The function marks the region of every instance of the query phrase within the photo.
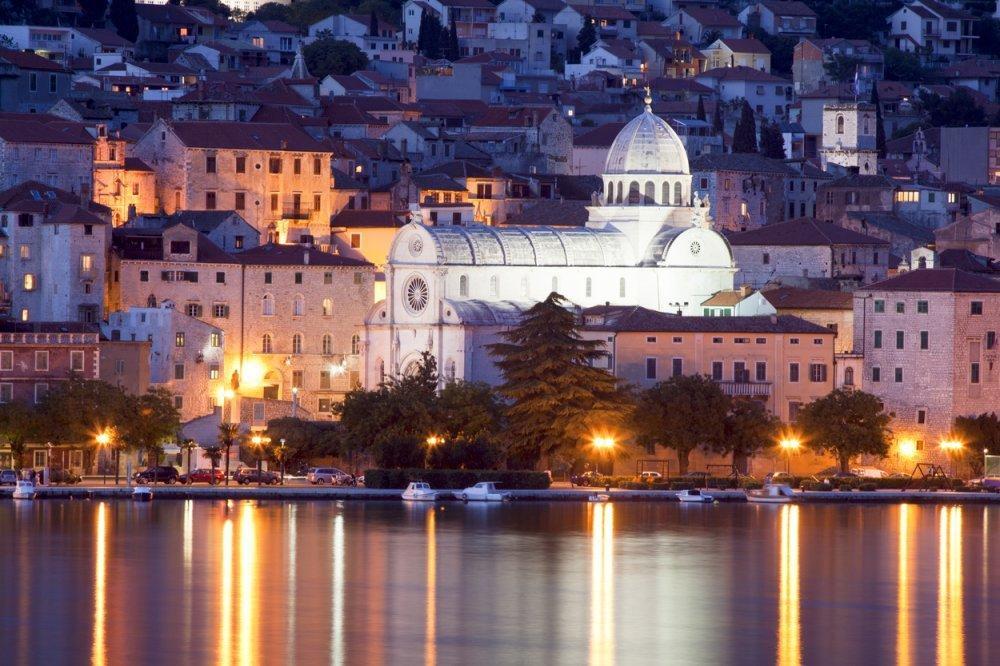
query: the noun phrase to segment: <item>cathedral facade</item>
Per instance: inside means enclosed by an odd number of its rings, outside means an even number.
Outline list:
[[[415,220],[399,230],[391,246],[386,271],[386,298],[373,306],[365,319],[363,383],[370,389],[389,376],[412,372],[424,351],[434,355],[443,378],[496,383],[501,379],[484,345],[497,341],[500,332],[516,324],[525,310],[555,291],[582,309],[599,304],[637,305],[657,310],[688,315],[701,314],[700,304],[719,290],[732,289],[736,269],[727,240],[713,229],[708,204],[693,194],[687,154],[679,138],[665,121],[653,114],[648,104],[645,111],[625,126],[611,146],[602,177],[604,191],[594,194],[587,223],[581,228],[535,226],[427,225]]]

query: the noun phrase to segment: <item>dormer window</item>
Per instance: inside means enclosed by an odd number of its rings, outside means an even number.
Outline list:
[[[190,254],[190,241],[170,241],[170,254]]]

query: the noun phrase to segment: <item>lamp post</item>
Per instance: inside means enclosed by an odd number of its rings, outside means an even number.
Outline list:
[[[425,454],[424,466],[425,470],[429,468],[429,456],[432,449],[440,444],[444,443],[444,437],[433,434],[426,437],[427,450]]]
[[[299,387],[292,387],[292,393],[291,418],[297,418],[298,399]]]
[[[223,407],[222,420],[224,425],[227,426],[231,425],[231,414],[227,407],[227,402],[230,410],[232,400],[235,394],[233,390],[226,388],[223,392]],[[226,427],[225,438],[225,477],[224,482],[227,487],[229,484],[230,454],[232,442],[231,439],[231,431]]]
[[[262,451],[263,447],[270,443],[271,439],[265,436],[255,435],[251,438],[254,445],[257,457],[257,484],[259,488],[262,483]]]
[[[44,471],[44,485],[50,485],[51,471],[52,459],[53,445],[51,441],[46,443],[47,450],[46,467]]]
[[[792,453],[799,450],[801,446],[801,442],[797,437],[788,436],[783,438],[779,441],[779,445],[786,455],[786,474],[790,474],[790,460]]]
[[[111,442],[111,437],[108,430],[103,430],[95,436],[95,441],[99,449],[106,449]],[[102,485],[106,485],[106,466],[102,466]]]
[[[956,468],[956,459],[965,446],[962,441],[954,437],[950,437],[940,442],[940,448],[947,453],[951,463],[951,473],[954,477]]]
[[[281,468],[281,477],[280,481],[282,486],[284,484],[285,466],[285,460],[287,448],[286,445],[286,441],[285,437],[280,439],[280,444],[278,448],[280,458]]]
[[[598,454],[598,470],[602,458],[606,455],[610,461],[616,446],[616,442],[613,437],[606,435],[595,435],[592,440],[592,445]],[[606,483],[606,492],[610,492],[610,482]]]

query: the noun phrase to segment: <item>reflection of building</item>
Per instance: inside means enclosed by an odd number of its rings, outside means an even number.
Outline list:
[[[112,281],[109,291],[110,311],[151,306],[170,300],[179,311],[221,329],[225,337],[224,386],[237,387],[239,396],[293,402],[312,413],[326,413],[357,379],[359,346],[356,330],[372,300],[374,266],[362,260],[333,255],[306,246],[267,244],[241,252],[225,252],[188,225],[175,224],[164,229],[120,229],[115,232]],[[199,405],[203,414],[210,405]]]
[[[883,399],[886,411],[896,414],[892,427],[896,440],[888,461],[909,472],[914,462],[947,462],[947,456],[938,446],[950,434],[954,417],[993,411],[1000,402],[1000,366],[998,362],[1000,322],[1000,281],[951,268],[914,270],[855,291],[854,350],[864,354],[863,389]]]
[[[445,377],[496,382],[497,372],[483,345],[493,340],[497,331],[516,322],[523,309],[555,292],[584,307],[607,302],[625,305],[637,304],[656,310],[700,313],[700,304],[714,292],[732,287],[733,261],[727,241],[711,228],[709,208],[693,197],[686,150],[673,129],[647,109],[623,128],[609,151],[600,194],[595,192],[586,225],[579,229],[537,226],[425,226],[411,223],[399,230],[391,247],[386,272],[387,298],[371,309],[366,322],[365,385],[374,386],[385,376],[408,371],[424,351],[434,354]]]

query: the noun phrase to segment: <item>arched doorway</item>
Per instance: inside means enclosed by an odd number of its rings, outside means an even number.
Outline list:
[[[272,400],[277,400],[281,398],[282,378],[281,374],[275,370],[270,370],[264,376],[262,382],[262,395],[263,399]]]

